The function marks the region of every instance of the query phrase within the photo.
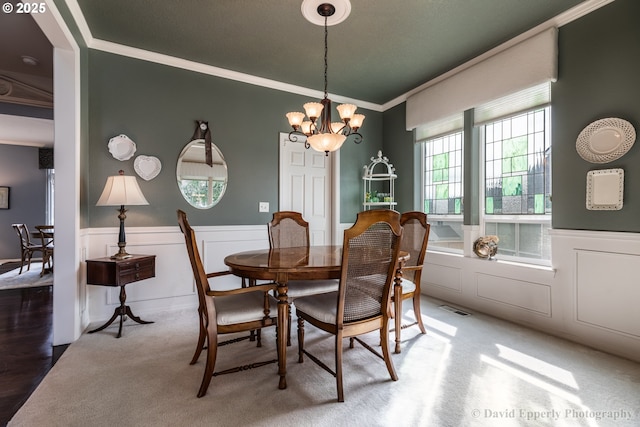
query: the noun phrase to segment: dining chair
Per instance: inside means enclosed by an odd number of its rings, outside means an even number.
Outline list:
[[[277,325],[277,314],[270,315],[277,312],[277,300],[270,294],[277,286],[268,284],[237,288],[229,290],[217,291],[210,288],[209,279],[217,278],[232,274],[228,271],[209,273],[205,272],[196,242],[195,233],[189,223],[185,212],[179,209],[177,213],[179,226],[185,238],[185,242],[197,289],[199,305],[199,337],[195,352],[190,364],[196,363],[203,349],[207,350],[205,369],[197,397],[201,397],[205,395],[213,376],[242,371],[278,362],[276,359],[246,365],[215,372],[215,366],[218,347],[251,338],[249,335],[231,339],[223,342],[218,342],[218,335],[257,330],[257,346],[261,348],[261,328]]]
[[[52,261],[54,252],[54,226],[50,225],[39,225],[34,227],[38,230],[39,236],[43,250],[42,269],[40,274],[41,278],[47,270],[47,264],[49,271],[53,271],[52,265]]]
[[[309,247],[310,243],[309,234],[309,223],[303,217],[301,213],[293,211],[279,211],[274,213],[272,219],[268,224],[268,231],[270,248],[274,249],[298,247]],[[337,291],[338,287],[338,280],[293,280],[288,282],[288,287],[287,294],[289,305],[289,327],[287,333],[287,345],[291,346],[291,303],[295,304],[295,300],[300,297],[330,292]]]
[[[12,226],[16,232],[18,236],[20,242],[21,260],[21,264],[19,274],[21,274],[26,261],[27,265],[27,271],[31,270],[30,269],[31,261],[35,253],[39,252],[41,253],[45,252],[43,246],[38,244],[32,243],[27,225],[22,223],[12,224]]]
[[[393,315],[395,319],[394,331],[395,335],[395,353],[401,353],[401,330],[417,324],[422,334],[427,334],[422,319],[420,305],[420,283],[430,230],[430,225],[427,221],[427,214],[417,211],[410,211],[401,214],[400,222],[403,227],[403,235],[400,250],[409,253],[409,259],[402,264],[402,280],[400,286],[395,285],[392,296],[393,306]],[[416,321],[402,326],[402,302],[407,299],[413,299],[413,309]]]
[[[344,232],[341,272],[338,291],[324,294],[302,297],[296,300],[296,312],[298,319],[298,345],[299,363],[303,363],[305,354],[314,362],[333,375],[336,379],[338,402],[344,402],[343,383],[343,338],[350,338],[350,348],[354,348],[354,341],[358,342],[374,354],[383,359],[392,380],[398,379],[389,350],[389,305],[392,282],[395,276],[402,233],[400,222],[400,214],[396,211],[380,209],[360,212],[354,225]],[[304,339],[304,321],[335,336],[335,372],[305,348]],[[379,330],[382,354],[357,336]]]

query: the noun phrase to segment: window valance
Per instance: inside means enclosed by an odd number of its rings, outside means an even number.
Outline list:
[[[428,123],[434,122],[516,92],[550,81],[557,81],[557,28],[550,28],[457,73],[409,97],[406,103],[406,128],[411,130]]]

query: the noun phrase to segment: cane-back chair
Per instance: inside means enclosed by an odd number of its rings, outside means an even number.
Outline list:
[[[420,305],[420,283],[430,230],[430,225],[427,221],[427,214],[417,211],[403,212],[399,221],[403,227],[403,236],[401,244],[401,251],[406,251],[410,255],[408,260],[402,265],[402,281],[400,286],[395,285],[392,297],[395,322],[395,353],[401,353],[401,330],[417,324],[422,334],[427,333],[422,321]],[[402,325],[402,300],[412,299],[414,315],[416,319],[413,323]]]
[[[230,290],[219,291],[211,290],[208,279],[225,276],[232,273],[226,271],[211,273],[205,273],[195,238],[195,233],[188,221],[185,212],[178,210],[178,222],[185,238],[186,245],[198,292],[199,308],[199,338],[191,364],[196,363],[203,349],[207,349],[205,368],[199,391],[197,397],[205,396],[212,376],[241,371],[277,362],[277,359],[229,369],[218,372],[214,371],[218,346],[220,346],[249,338],[249,336],[232,339],[224,342],[218,342],[218,335],[257,330],[257,346],[261,347],[261,339],[260,328],[277,325],[277,301],[269,294],[277,287],[270,284],[238,288]]]
[[[389,350],[389,306],[391,287],[395,276],[402,233],[399,213],[391,210],[372,210],[359,213],[355,224],[344,232],[341,273],[338,292],[302,297],[296,300],[296,312],[298,319],[298,334],[299,362],[303,363],[305,354],[313,361],[333,375],[336,379],[338,402],[344,402],[343,383],[343,338],[350,338],[350,348],[354,348],[354,341],[358,341],[367,349],[384,360],[389,374],[394,381],[398,379]],[[304,345],[304,321],[335,336],[335,372],[307,350]],[[357,336],[379,330],[382,355]]]
[[[272,221],[268,223],[268,229],[270,248],[278,249],[282,248],[303,247],[309,247],[310,243],[309,234],[309,223],[303,218],[301,213],[292,211],[280,211],[274,213]],[[300,297],[330,292],[337,291],[338,287],[338,280],[294,280],[288,282],[288,289],[287,294],[290,310],[292,301],[295,305],[295,300]],[[291,335],[291,322],[289,322],[289,329],[287,332],[287,345],[291,345],[290,337]]]

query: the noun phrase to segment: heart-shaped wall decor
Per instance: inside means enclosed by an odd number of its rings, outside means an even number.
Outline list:
[[[160,160],[156,157],[150,156],[140,155],[135,158],[134,164],[134,169],[137,174],[144,180],[148,181],[156,177],[160,173],[161,169],[161,164]]]

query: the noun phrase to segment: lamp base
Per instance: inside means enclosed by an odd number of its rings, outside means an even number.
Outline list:
[[[110,258],[116,260],[121,260],[131,258],[134,256],[132,255],[131,255],[125,252],[126,253],[122,253],[118,252],[118,253],[111,256]]]
[[[119,238],[118,245],[119,249],[118,253],[110,257],[111,259],[120,260],[129,258],[133,257],[125,251],[126,243],[124,223],[126,218],[125,214],[127,210],[125,208],[122,204],[119,210],[119,215],[118,217],[120,221],[119,234]]]
[[[118,243],[119,249],[118,253],[114,254],[109,258],[116,260],[120,260],[127,259],[133,257],[133,255],[128,254],[125,249],[126,243],[121,241]]]

